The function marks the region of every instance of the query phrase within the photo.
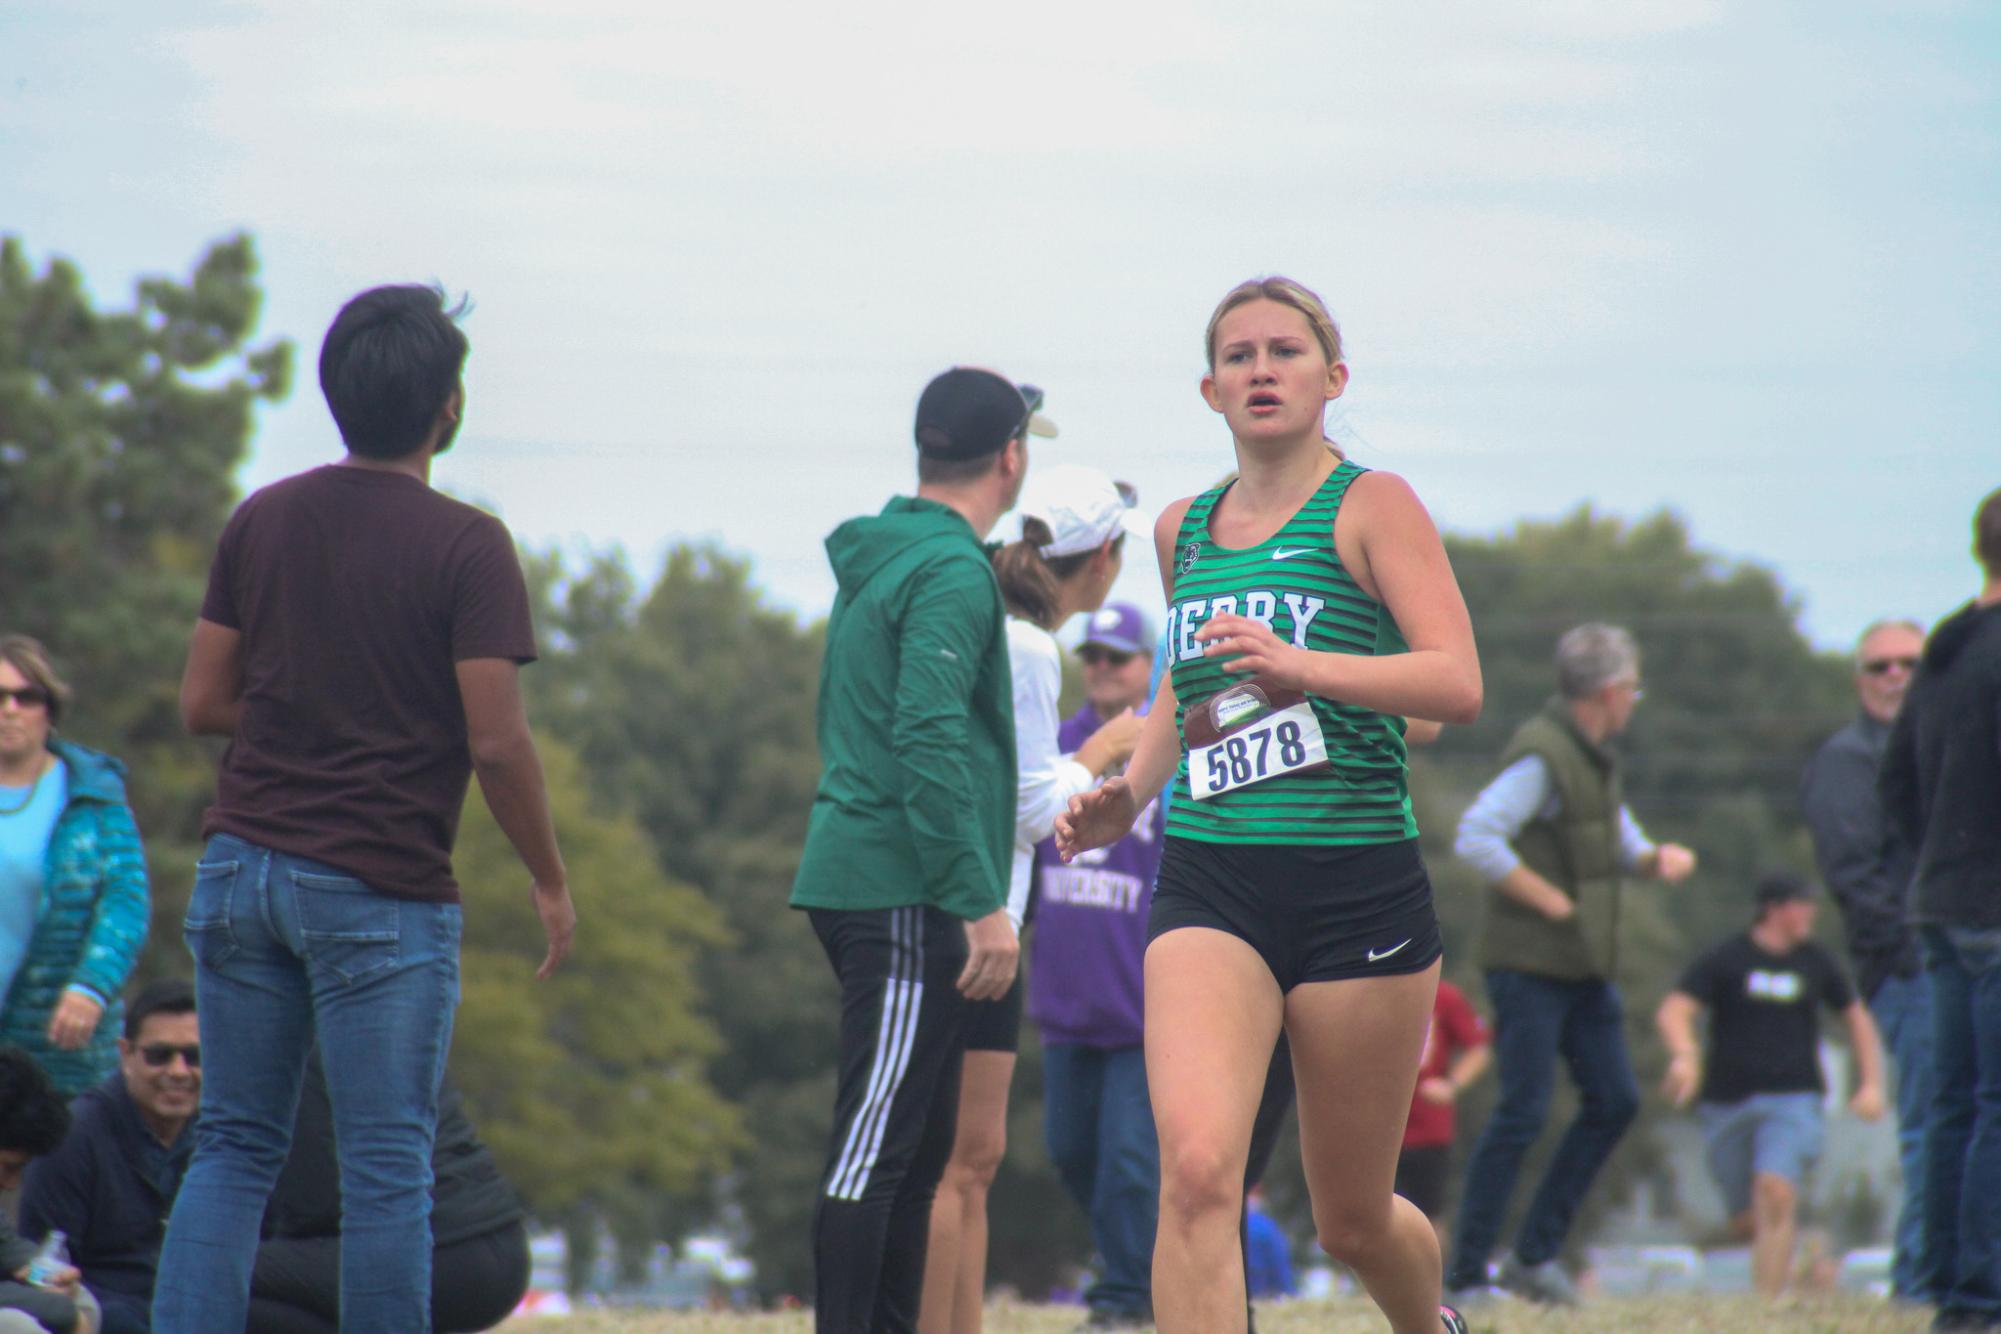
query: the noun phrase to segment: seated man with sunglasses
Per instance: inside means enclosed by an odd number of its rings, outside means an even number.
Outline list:
[[[38,1238],[57,1228],[66,1234],[71,1260],[103,1307],[102,1334],[142,1334],[150,1328],[149,1310],[166,1221],[192,1153],[201,1082],[200,1051],[194,989],[185,979],[164,979],[147,985],[127,1004],[118,1071],[71,1102],[71,1129],[57,1150],[36,1160],[26,1172],[20,1203],[21,1234]]]

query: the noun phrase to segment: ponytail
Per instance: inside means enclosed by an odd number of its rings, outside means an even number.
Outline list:
[[[999,547],[992,556],[993,568],[1007,611],[1052,632],[1061,622],[1060,584],[1085,567],[1095,552],[1089,551],[1052,558],[1043,557],[1041,548],[1053,539],[1049,527],[1040,519],[1024,516],[1022,520],[1023,538]]]

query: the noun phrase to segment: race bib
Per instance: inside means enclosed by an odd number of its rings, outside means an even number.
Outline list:
[[[1219,693],[1185,718],[1184,726],[1189,743],[1189,779],[1192,798],[1202,800],[1280,775],[1327,766],[1325,737],[1309,703],[1301,692],[1270,688],[1255,680]]]

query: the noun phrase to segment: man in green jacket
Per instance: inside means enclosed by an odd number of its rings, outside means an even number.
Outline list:
[[[1014,825],[1016,763],[1003,605],[981,541],[1017,497],[1027,468],[1026,435],[1039,424],[1023,391],[990,371],[956,367],[931,381],[916,411],[919,490],[838,528],[826,542],[838,583],[819,684],[818,739],[823,768],[791,903],[806,910],[840,982],[842,997],[834,1129],[815,1210],[816,1328],[822,1334],[914,1330],[921,1293],[930,1205],[953,1142],[965,1000],[998,999],[1013,982],[1019,946],[1005,907]]]
[[[1580,1110],[1551,1162],[1500,1272],[1500,1285],[1535,1302],[1570,1304],[1576,1292],[1557,1260],[1581,1199],[1639,1109],[1639,1092],[1624,1040],[1620,999],[1613,982],[1622,880],[1635,873],[1677,883],[1694,870],[1694,854],[1676,844],[1652,844],[1623,803],[1616,755],[1607,743],[1625,729],[1641,696],[1638,649],[1628,631],[1591,623],[1566,632],[1555,651],[1559,695],[1518,729],[1502,758],[1502,771],[1464,812],[1454,847],[1490,884],[1480,957],[1495,1017],[1500,1099],[1469,1160],[1446,1285],[1462,1302],[1486,1288],[1488,1257],[1497,1239],[1523,1157],[1544,1129],[1560,1053],[1579,1092]]]

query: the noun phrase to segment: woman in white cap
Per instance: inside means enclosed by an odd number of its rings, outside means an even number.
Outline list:
[[[1142,724],[1130,711],[1101,727],[1071,756],[1057,750],[1062,653],[1052,633],[1073,615],[1100,608],[1121,568],[1125,535],[1148,531],[1134,513],[1135,493],[1097,469],[1065,463],[1032,472],[1018,507],[1023,535],[994,553],[994,569],[1006,608],[1018,762],[1017,818],[1007,909],[1019,932],[1027,916],[1034,844],[1048,837],[1069,800],[1127,761]],[[976,1334],[981,1324],[987,1248],[986,1196],[1005,1149],[1007,1098],[1015,1066],[1022,1006],[1021,976],[999,1001],[969,1003],[954,1149],[933,1203],[919,1334]]]
[[[1161,1334],[1228,1334],[1247,1325],[1238,1229],[1244,1166],[1270,1052],[1281,1029],[1292,1047],[1305,1171],[1321,1247],[1353,1270],[1399,1334],[1463,1333],[1460,1314],[1442,1305],[1439,1242],[1422,1212],[1393,1194],[1394,1172],[1436,990],[1442,946],[1407,790],[1405,716],[1462,724],[1478,717],[1483,690],[1469,617],[1435,526],[1405,481],[1355,466],[1324,436],[1325,407],[1347,384],[1338,331],[1318,296],[1286,278],[1240,283],[1211,314],[1201,392],[1232,432],[1238,478],[1167,508],[1154,533],[1169,609],[1170,665],[1126,774],[1074,799],[1056,832],[1064,856],[1114,841],[1170,779],[1175,784],[1149,925],[1144,987],[1147,1075],[1160,1141],[1162,1192],[1154,1261],[1154,1308]]]

